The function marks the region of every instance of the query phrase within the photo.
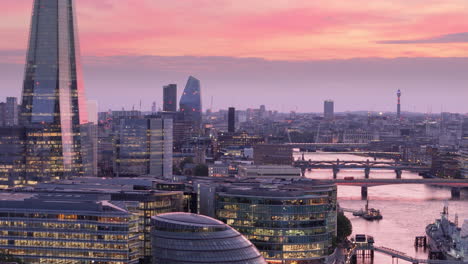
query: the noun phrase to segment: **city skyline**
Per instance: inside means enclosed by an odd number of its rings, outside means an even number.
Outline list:
[[[320,112],[323,100],[330,98],[336,102],[337,112],[357,110],[395,111],[394,94],[399,88],[406,93],[402,98],[402,111],[435,112],[444,111],[466,113],[468,109],[462,98],[468,96],[468,81],[463,70],[468,66],[465,10],[458,8],[463,1],[397,1],[390,5],[380,0],[369,5],[358,5],[362,11],[338,0],[320,4],[294,0],[293,4],[280,1],[267,5],[265,1],[255,1],[247,8],[238,3],[195,1],[186,4],[137,1],[131,6],[127,0],[118,5],[111,2],[82,0],[77,3],[77,11],[80,27],[85,82],[88,98],[99,101],[100,110],[130,108],[143,100],[143,109],[150,109],[153,101],[162,106],[162,86],[168,83],[178,84],[180,95],[187,76],[194,75],[203,82],[203,102],[210,102],[214,98],[214,109],[226,109],[231,106],[241,109],[258,107],[258,101],[277,111]],[[2,3],[8,13],[0,19],[1,37],[10,41],[0,41],[0,88],[2,95],[19,97],[28,31],[29,16],[32,5],[30,0]],[[182,21],[172,14],[190,15]],[[143,18],[155,23],[138,23]],[[169,23],[156,23],[158,18]],[[106,17],[103,23],[99,16]]]

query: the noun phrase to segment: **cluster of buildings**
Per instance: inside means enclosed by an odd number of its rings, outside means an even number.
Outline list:
[[[336,234],[337,193],[335,184],[304,179],[297,177],[288,179],[269,176],[264,178],[246,177],[241,179],[225,178],[190,177],[181,182],[167,181],[151,177],[123,178],[76,177],[71,179],[39,184],[29,188],[19,187],[0,193],[0,249],[6,254],[13,255],[29,263],[114,263],[184,263],[188,258],[195,263],[204,263],[208,259],[217,259],[222,262],[224,258],[232,259],[236,263],[323,263],[334,256],[333,238]],[[219,241],[207,240],[211,236]],[[163,214],[171,213],[169,219]]]
[[[90,117],[84,95],[73,1],[35,0],[21,101],[11,98],[0,104],[0,257],[11,256],[27,263],[99,263],[103,264],[144,263],[226,263],[253,264],[276,263],[325,263],[335,251],[332,241],[336,234],[336,187],[333,183],[301,179],[295,168],[251,167],[255,146],[265,142],[264,132],[245,132],[237,126],[235,108],[229,108],[227,131],[217,130],[217,114],[202,115],[200,81],[191,76],[177,104],[177,84],[163,86],[164,109],[158,113],[154,104],[150,112],[121,110],[99,113],[97,121]],[[202,177],[178,175],[172,169],[184,162],[183,172],[192,165],[205,166],[221,160],[221,165],[237,162],[231,173],[241,168],[242,177]],[[266,123],[278,114],[261,107],[247,111],[246,121],[256,131],[256,123]]]

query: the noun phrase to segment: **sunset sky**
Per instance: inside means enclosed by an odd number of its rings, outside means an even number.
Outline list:
[[[332,0],[322,1],[300,0],[251,0],[245,1],[213,0],[76,0],[83,64],[88,98],[98,100],[101,110],[109,108],[130,107],[143,98],[145,107],[149,109],[151,101],[161,102],[163,84],[176,82],[181,92],[189,74],[201,79],[204,108],[210,108],[208,103],[213,96],[215,110],[233,105],[240,108],[253,107],[264,104],[278,110],[321,111],[323,99],[331,98],[336,101],[338,111],[351,110],[373,110],[394,111],[394,95],[397,89],[403,89],[404,110],[427,112],[451,111],[468,112],[466,100],[468,96],[468,0]],[[0,6],[0,98],[9,95],[20,96],[22,73],[33,0],[2,0]],[[131,94],[125,96],[127,90],[132,90]],[[253,95],[246,99],[248,91]]]

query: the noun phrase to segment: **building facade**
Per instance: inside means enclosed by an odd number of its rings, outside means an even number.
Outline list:
[[[173,130],[172,124],[172,119],[152,118],[137,118],[133,119],[121,119],[116,134],[114,142],[115,144],[115,151],[114,174],[118,177],[125,177],[147,175],[151,175],[159,177],[171,178],[172,174]]]
[[[17,99],[16,97],[7,97],[5,102],[0,103],[0,126],[5,126],[9,127],[14,126],[18,126],[19,122],[18,120],[19,116],[19,108],[18,104]]]
[[[324,119],[329,120],[334,120],[334,101],[330,100],[326,100],[325,102],[324,100]]]
[[[297,264],[307,264],[324,263],[333,250],[332,240],[336,233],[336,185],[311,185],[305,182],[283,186],[278,186],[274,188],[226,188],[216,194],[216,218],[226,223],[241,233],[255,245],[268,263]]]
[[[293,161],[293,150],[291,146],[284,145],[280,144],[259,144],[254,146],[254,165],[292,165]]]
[[[138,217],[123,208],[104,200],[89,200],[84,196],[76,195],[71,197],[51,195],[23,194],[18,193],[14,194],[3,194],[0,204],[0,249],[7,254],[20,258],[26,263],[68,263],[72,264],[91,263],[116,264],[138,264],[140,243],[138,236]]]
[[[234,133],[236,129],[236,111],[234,107],[230,107],[228,111],[228,132],[230,133]]]
[[[83,169],[81,156],[80,125],[87,122],[86,102],[84,96],[84,90],[81,73],[80,55],[74,1],[70,0],[34,0],[23,87],[20,118],[20,123],[27,127],[25,157],[25,177],[31,181],[44,181],[69,177],[69,176],[82,174]]]
[[[255,264],[267,264],[253,244],[235,230],[222,222],[206,216],[186,213],[170,213],[156,216],[152,218],[153,227],[152,236],[153,264],[176,264],[197,263],[201,264],[212,263]]]
[[[176,112],[177,110],[177,85],[175,84],[170,84],[163,87],[163,111],[166,112]]]
[[[180,100],[180,110],[183,114],[185,120],[190,122],[192,130],[195,134],[199,133],[201,129],[202,115],[201,92],[200,81],[191,75],[188,80],[185,88]]]

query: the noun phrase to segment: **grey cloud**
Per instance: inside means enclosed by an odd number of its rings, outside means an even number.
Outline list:
[[[429,38],[420,39],[406,40],[389,40],[377,41],[378,44],[421,44],[442,43],[468,43],[468,32],[461,32],[459,33],[449,34],[437,36]]]

